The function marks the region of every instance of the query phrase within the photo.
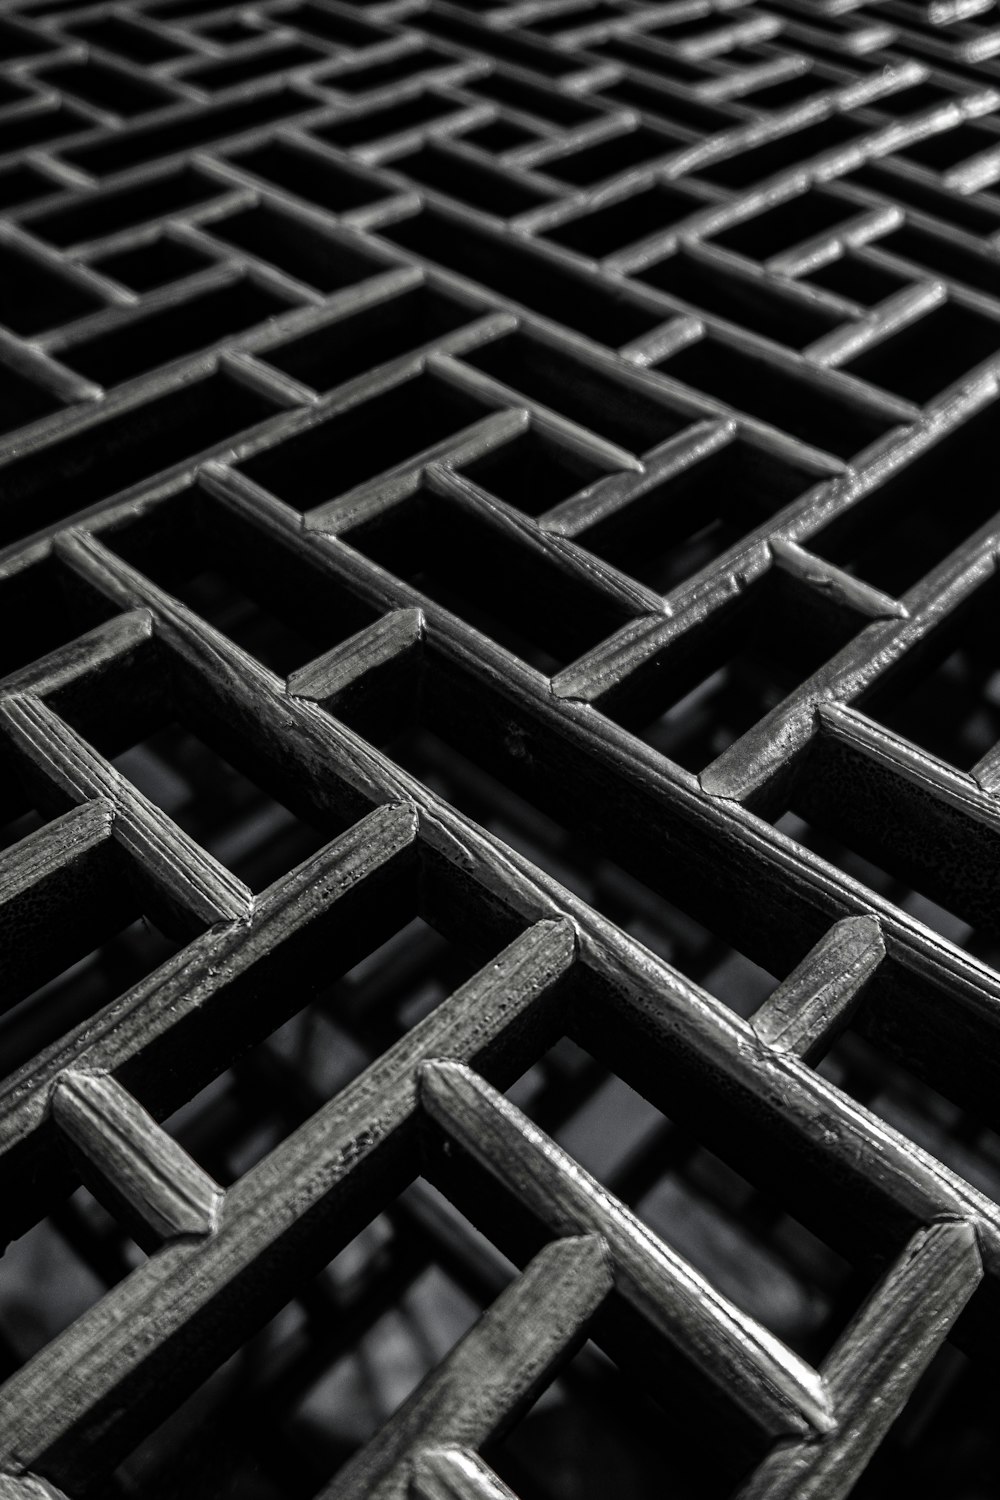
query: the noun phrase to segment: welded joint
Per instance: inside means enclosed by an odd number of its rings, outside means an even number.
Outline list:
[[[758,1038],[776,1052],[793,1054],[808,1062],[822,1054],[853,1017],[867,985],[886,956],[881,924],[876,916],[863,915],[845,918],[835,924],[757,1010],[750,1022]]]
[[[221,1188],[112,1076],[69,1069],[58,1076],[50,1095],[49,1108],[53,1123],[115,1199],[119,1199],[157,1242],[211,1235],[218,1226],[225,1194]]]

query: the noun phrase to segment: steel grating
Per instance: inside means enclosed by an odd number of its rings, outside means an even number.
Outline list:
[[[1000,666],[994,641],[1000,525],[1000,23],[992,0],[520,0],[268,0],[258,3],[0,4],[0,752],[2,756],[0,1093],[0,1500],[144,1496],[583,1500],[610,1494],[701,1500],[1000,1495],[1000,1106]]]

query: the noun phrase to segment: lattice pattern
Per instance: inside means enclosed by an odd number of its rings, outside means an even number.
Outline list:
[[[589,1497],[585,1472],[554,1452],[533,1468],[517,1438],[560,1387],[625,1439],[602,1493],[652,1494],[621,1457],[644,1423],[660,1494],[769,1497],[913,1494],[917,1469],[956,1497],[996,1470],[955,1360],[994,1394],[999,1276],[1000,676],[995,651],[1000,253],[1000,27],[992,0],[667,0],[270,0],[240,8],[196,0],[6,3],[0,7],[0,534],[3,988],[0,1154],[8,1293],[0,1264],[0,1495],[423,1496]],[[279,1414],[420,1287],[429,1267],[453,1286],[454,1334],[341,1449],[267,1437]],[[92,1292],[32,1325],[18,1302],[18,1256],[42,1225],[86,1264]],[[147,1437],[241,1349],[213,1470],[198,1447],[149,1460]],[[266,1377],[252,1354],[297,1306],[313,1339]],[[971,1413],[936,1472],[933,1415],[954,1383]],[[912,1396],[923,1448],[875,1451]],[[323,1432],[344,1394],[337,1375],[318,1387]],[[603,1145],[579,1123],[604,1097]],[[260,1472],[225,1468],[249,1444]]]

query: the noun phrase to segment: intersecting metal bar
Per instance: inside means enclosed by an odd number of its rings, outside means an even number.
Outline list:
[[[683,1493],[846,1497],[883,1444],[902,1489],[943,1441],[955,1500],[982,1492],[967,1428],[1000,1331],[1000,1110],[1000,682],[993,646],[1000,522],[995,480],[1000,368],[1000,33],[994,0],[856,5],[830,0],[522,0],[509,4],[265,0],[248,11],[207,0],[5,0],[0,22],[0,1051],[0,1416],[0,1494],[15,1500],[182,1491],[215,1475],[306,1493],[514,1499],[517,1490],[574,1500],[530,1450],[544,1423],[598,1422],[619,1487],[639,1460],[659,1366],[700,1372],[684,1413],[699,1441],[654,1438],[650,1482]],[[288,1412],[355,1357],[389,1393],[362,1438],[328,1409],[309,1442],[283,1443]],[[430,1283],[469,1329],[451,1351],[417,1336],[424,1380],[403,1403],[379,1342],[388,1312],[415,1326]],[[970,1364],[935,1358],[947,1339]],[[850,1317],[853,1288],[878,1284]]]
[[[614,1284],[606,1246],[598,1236],[559,1240],[539,1253],[519,1279],[506,1290],[422,1388],[399,1411],[379,1435],[324,1491],[324,1500],[353,1496],[405,1496],[410,1455],[416,1445],[461,1444],[478,1447],[547,1383],[559,1362],[566,1359]]]

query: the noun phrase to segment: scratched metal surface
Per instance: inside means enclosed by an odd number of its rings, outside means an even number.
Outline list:
[[[1000,664],[996,562],[1000,531],[1000,15],[993,0],[264,0],[260,2],[0,3],[0,1237],[0,1500],[165,1497],[593,1500],[596,1495],[988,1500],[1000,1493],[1000,806]]]

